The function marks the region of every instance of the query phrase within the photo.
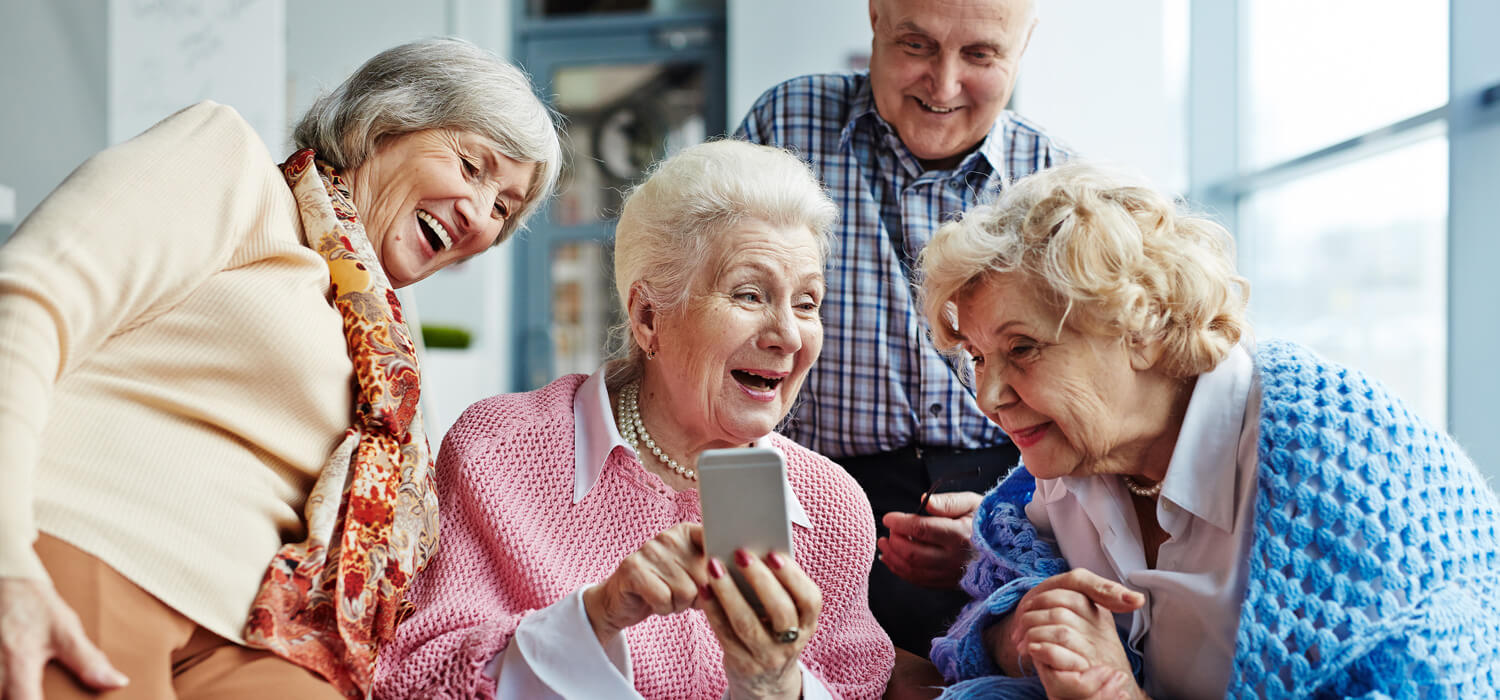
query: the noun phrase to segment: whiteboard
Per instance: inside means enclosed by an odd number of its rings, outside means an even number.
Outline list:
[[[186,106],[208,99],[234,107],[263,138],[275,158],[285,155],[286,130],[285,0],[109,0],[108,141],[112,145],[132,137]]]

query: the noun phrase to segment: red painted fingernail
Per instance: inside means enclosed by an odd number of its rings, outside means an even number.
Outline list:
[[[700,596],[706,599],[710,599],[714,598],[712,589],[706,584],[702,584],[700,587]]]
[[[772,552],[768,554],[766,561],[773,570],[779,570],[783,567],[785,563],[781,556],[776,552]]]
[[[709,560],[708,569],[711,577],[715,579],[723,578],[725,571],[723,565],[715,558]]]
[[[736,563],[739,567],[744,568],[748,566],[751,560],[749,554],[743,549],[737,549],[735,552],[735,559]]]

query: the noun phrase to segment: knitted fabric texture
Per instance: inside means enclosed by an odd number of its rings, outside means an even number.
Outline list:
[[[621,561],[661,531],[683,522],[702,522],[696,490],[675,492],[619,447],[612,452],[597,484],[578,504],[572,503],[574,471],[574,395],[586,377],[572,374],[534,392],[493,397],[470,407],[446,435],[438,461],[442,548],[408,593],[418,611],[398,629],[396,641],[383,651],[377,671],[377,696],[392,698],[492,698],[495,684],[482,673],[490,659],[505,649],[523,618],[581,587],[605,580]],[[866,593],[868,564],[874,557],[874,529],[869,504],[853,480],[832,462],[779,436],[771,437],[787,459],[787,476],[814,528],[793,527],[798,562],[821,590],[823,605],[816,632],[802,653],[802,661],[837,697],[879,697],[895,662],[892,644],[869,612]],[[654,616],[626,630],[636,689],[646,698],[719,698],[727,688],[721,647],[701,611],[689,610],[668,617]]]
[[[1496,697],[1500,684],[1500,573],[1496,542],[1500,521],[1496,496],[1452,439],[1415,416],[1382,386],[1354,370],[1339,367],[1294,344],[1273,341],[1260,344],[1256,360],[1262,386],[1255,527],[1245,601],[1242,606],[1228,697]],[[975,598],[945,637],[934,640],[933,659],[952,685],[943,697],[1041,697],[1036,680],[1000,678],[981,639],[984,629],[1010,611],[1029,588],[1068,567],[1051,543],[1038,537],[1023,511],[1034,490],[1034,479],[1021,468],[984,498],[974,532],[978,558],[966,574],[963,585]]]

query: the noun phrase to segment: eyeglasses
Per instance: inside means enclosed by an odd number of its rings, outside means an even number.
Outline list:
[[[966,470],[947,474],[936,479],[926,491],[920,496],[917,515],[929,515],[927,507],[931,497],[938,492],[941,487],[964,480],[978,478],[983,474],[981,468],[977,466],[971,470]]]

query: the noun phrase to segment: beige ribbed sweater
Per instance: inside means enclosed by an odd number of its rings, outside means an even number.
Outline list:
[[[328,303],[328,269],[320,256],[305,246],[294,198],[256,132],[228,107],[203,102],[170,117],[144,134],[90,158],[47,198],[0,250],[0,529],[0,576],[47,577],[31,547],[38,529],[66,540],[103,560],[166,603],[216,633],[237,641],[261,576],[280,543],[302,536],[301,507],[318,472],[351,420],[351,370],[338,312]]]

